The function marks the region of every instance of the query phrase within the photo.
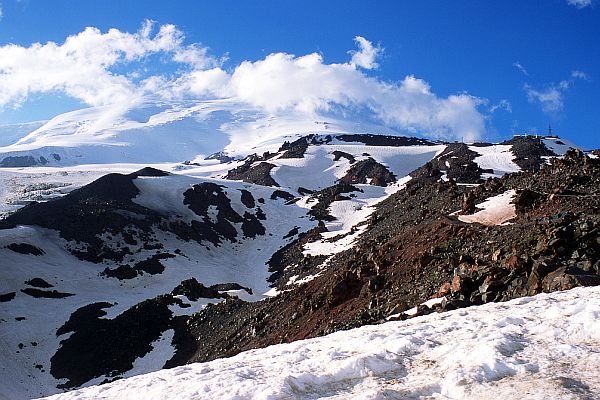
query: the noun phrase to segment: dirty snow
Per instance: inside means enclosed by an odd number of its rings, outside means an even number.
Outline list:
[[[136,398],[143,394],[144,399],[286,399],[291,398],[314,399],[499,399],[591,399],[600,397],[600,383],[596,377],[600,365],[600,287],[590,287],[474,307],[420,317],[406,321],[367,326],[322,337],[245,352],[231,358],[184,366],[52,396],[53,400],[113,399]]]
[[[509,190],[499,195],[488,198],[485,202],[475,205],[481,210],[473,214],[467,215],[459,215],[458,219],[463,222],[470,223],[478,223],[489,226],[498,225],[503,224],[516,217],[516,213],[514,204],[512,204],[513,199],[516,194],[515,190]]]

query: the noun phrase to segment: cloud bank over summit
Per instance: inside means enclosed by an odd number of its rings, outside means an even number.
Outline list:
[[[104,32],[92,27],[69,37],[62,43],[35,43],[27,47],[11,44],[0,46],[0,108],[21,106],[34,94],[64,94],[92,106],[118,104],[125,108],[134,106],[148,96],[164,100],[197,99],[232,99],[273,115],[291,111],[314,115],[326,113],[358,114],[403,132],[447,139],[477,140],[485,133],[485,115],[478,109],[488,101],[462,92],[445,97],[437,95],[426,81],[411,75],[394,82],[378,79],[373,73],[384,50],[362,36],[354,37],[358,49],[349,52],[350,59],[343,63],[327,63],[322,54],[314,53],[298,56],[282,52],[269,54],[263,59],[227,66],[226,58],[211,55],[208,48],[198,43],[186,44],[184,33],[174,25],[146,21],[136,33],[127,33],[114,28]]]

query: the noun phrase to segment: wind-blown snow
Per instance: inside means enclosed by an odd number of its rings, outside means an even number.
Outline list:
[[[600,287],[590,287],[474,307],[420,317],[401,322],[391,322],[339,332],[324,337],[245,352],[231,358],[184,366],[52,396],[52,400],[116,399],[135,398],[143,394],[145,399],[282,399],[286,398],[371,399],[395,398],[478,399],[518,398],[523,399],[591,399],[600,397],[600,383],[597,378],[600,362],[600,353],[596,350],[600,339]]]
[[[474,214],[466,215],[459,215],[458,219],[463,222],[470,223],[478,223],[489,226],[500,225],[516,217],[515,205],[511,203],[516,194],[515,190],[509,190],[499,195],[488,198],[485,202],[476,205],[476,207],[482,209]]]

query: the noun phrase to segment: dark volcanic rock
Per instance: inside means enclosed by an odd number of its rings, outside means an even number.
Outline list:
[[[102,318],[107,314],[103,309],[111,306],[111,303],[95,303],[84,306],[75,311],[64,325],[56,331],[57,336],[71,332],[70,336],[60,342],[61,346],[51,359],[50,373],[57,379],[67,379],[66,383],[59,385],[59,388],[72,388],[81,385],[94,378],[103,376],[116,377],[132,368],[135,359],[143,356],[152,350],[152,342],[158,339],[164,330],[175,328],[175,321],[168,306],[177,302],[171,295],[163,295],[137,304],[113,319]]]
[[[248,190],[242,189],[241,192],[241,202],[248,208],[254,208],[256,204],[253,195]]]
[[[229,171],[225,179],[234,180],[240,180],[248,183],[252,183],[265,186],[279,186],[270,175],[271,169],[275,167],[275,165],[262,161],[267,157],[262,157],[255,155],[251,155],[245,160],[244,164]]]
[[[543,291],[548,292],[571,289],[575,287],[584,286],[595,286],[600,285],[600,277],[599,275],[587,273],[579,268],[571,267],[562,267],[548,274],[542,281],[542,287]]]
[[[283,199],[287,201],[293,200],[294,196],[288,192],[283,190],[276,190],[271,194],[270,199],[272,200]]]
[[[6,246],[8,249],[21,254],[29,254],[37,256],[41,256],[41,255],[45,254],[44,251],[35,246],[25,243],[12,243]]]
[[[334,156],[334,161],[337,161],[341,159],[341,158],[345,158],[346,159],[352,164],[356,161],[353,155],[352,155],[348,153],[337,150],[332,153]]]
[[[512,145],[512,151],[515,156],[513,160],[523,171],[535,171],[539,169],[541,165],[545,163],[544,157],[552,156],[556,156],[556,154],[545,146],[541,138],[530,136],[515,136],[511,139],[500,144]]]
[[[171,293],[174,295],[183,295],[187,297],[190,301],[196,301],[200,298],[207,298],[211,299],[224,298],[228,296],[221,294],[218,290],[213,287],[207,287],[205,286],[194,278],[190,278],[181,282],[177,287],[175,287]]]
[[[434,145],[437,144],[425,139],[411,137],[395,136],[382,135],[362,134],[344,134],[342,135],[335,135],[336,139],[347,142],[358,142],[370,146],[392,146],[396,147],[405,146],[428,145]]]
[[[445,171],[448,178],[454,180],[459,183],[481,183],[481,174],[486,172],[491,173],[495,171],[481,169],[473,160],[480,155],[469,149],[467,145],[462,143],[454,143],[447,146],[443,153],[435,158],[435,162],[437,162],[437,168],[442,171]]]
[[[245,212],[243,218],[242,226],[242,230],[244,237],[255,238],[256,236],[260,236],[265,235],[266,231],[265,227],[262,224],[257,216],[248,212]]]
[[[240,223],[245,220],[231,207],[231,201],[227,196],[220,186],[210,182],[203,182],[184,192],[184,204],[198,215],[204,217],[204,222],[192,221],[192,227],[199,240],[207,240],[217,246],[224,238],[235,243],[238,231],[231,223]],[[211,217],[207,212],[211,206],[217,207],[216,223],[212,222]]]
[[[335,201],[348,200],[349,196],[344,196],[345,193],[350,193],[361,190],[354,186],[346,183],[339,183],[316,192],[311,195],[311,199],[316,199],[318,203],[311,207],[309,214],[313,219],[327,221],[333,221],[335,218],[329,214],[328,207]]]
[[[0,302],[8,302],[14,299],[16,295],[16,292],[8,292],[10,293],[6,293],[0,294]]]
[[[310,257],[303,254],[304,246],[307,243],[319,239],[321,233],[327,231],[324,225],[320,225],[304,233],[300,233],[297,239],[285,245],[272,255],[267,264],[269,268],[270,275],[268,281],[275,287],[282,288],[292,275],[303,275],[311,273],[327,256]],[[298,265],[297,269],[286,268],[293,264]]]
[[[415,175],[405,188],[378,204],[364,234],[356,240],[354,247],[329,258],[305,257],[302,253],[305,243],[319,239],[323,225],[303,234],[273,255],[269,263],[272,274],[270,280],[282,293],[254,304],[232,300],[209,307],[189,319],[190,338],[202,337],[188,348],[195,349],[187,362],[205,361],[268,345],[323,335],[336,331],[381,321],[390,315],[404,311],[442,293],[446,298],[439,307],[418,307],[419,314],[494,301],[503,301],[522,296],[581,285],[598,284],[600,259],[600,162],[574,153],[535,172],[509,174],[500,179],[492,179],[475,188],[449,182],[439,182],[439,170],[434,166]],[[561,188],[560,194],[553,197],[544,195],[534,201],[520,200],[527,212],[518,214],[510,225],[490,226],[463,223],[448,215],[462,208],[463,195],[468,192],[476,204],[508,190],[529,190],[536,193],[550,193],[556,186]],[[302,276],[303,270],[313,278],[299,286],[285,286],[292,274]],[[327,258],[327,268],[322,267]]]
[[[131,174],[130,175],[130,176],[135,177],[159,177],[168,176],[171,174],[170,173],[155,168],[149,167],[145,167]]]
[[[219,284],[211,285],[210,288],[216,290],[220,292],[226,291],[243,290],[247,292],[248,294],[252,295],[253,293],[252,289],[247,287],[242,286],[237,283],[221,283],[223,284]]]
[[[44,279],[36,277],[37,278],[32,278],[32,279],[25,282],[27,285],[39,288],[49,288],[54,286],[44,280]]]
[[[133,279],[139,275],[139,271],[135,269],[129,265],[120,265],[119,267],[112,269],[108,268],[108,267],[103,270],[99,275],[112,278],[116,278],[122,280]]]
[[[280,152],[284,151],[283,155],[279,158],[289,159],[287,158],[303,158],[306,150],[308,148],[309,142],[314,136],[310,135],[309,136],[300,138],[295,141],[290,143],[285,141],[278,151]]]
[[[368,183],[377,186],[385,186],[389,183],[395,182],[396,178],[394,174],[389,171],[385,166],[370,158],[368,159],[357,162],[348,170],[345,176],[340,179],[340,183],[351,184],[364,184]]]
[[[307,195],[312,194],[316,191],[312,190],[302,187],[298,187],[298,189],[297,190],[300,195],[303,196]]]
[[[133,233],[143,238],[145,242],[149,242],[153,226],[161,220],[158,213],[134,203],[131,199],[140,193],[132,180],[139,176],[154,176],[161,175],[165,173],[148,167],[135,173],[127,175],[115,174],[108,174],[85,186],[71,192],[66,196],[43,203],[33,203],[8,216],[4,221],[4,226],[9,227],[17,225],[35,225],[59,231],[60,235],[66,240],[84,244],[84,247],[76,246],[70,249],[71,253],[83,260],[94,262],[105,260],[121,261],[129,252],[126,248],[116,249],[108,247],[99,236],[106,232],[116,235],[121,233],[127,242],[134,244]]]
[[[145,260],[139,262],[134,265],[133,269],[138,271],[142,271],[152,275],[162,273],[165,268],[160,261],[165,259],[174,258],[175,256],[171,254],[167,253],[158,253]]]
[[[217,160],[221,163],[227,163],[235,160],[235,158],[233,157],[228,156],[226,153],[222,152],[216,152],[206,157],[205,160]]]
[[[50,291],[42,290],[35,288],[25,288],[20,291],[32,297],[39,298],[51,298],[58,299],[73,296],[75,295],[71,293],[65,293],[59,292],[55,290]]]

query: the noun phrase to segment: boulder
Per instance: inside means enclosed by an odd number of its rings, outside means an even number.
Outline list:
[[[551,292],[561,290],[567,290],[581,286],[593,286],[600,285],[600,276],[586,272],[578,268],[572,267],[562,267],[548,274],[542,281],[542,288],[544,292]]]

